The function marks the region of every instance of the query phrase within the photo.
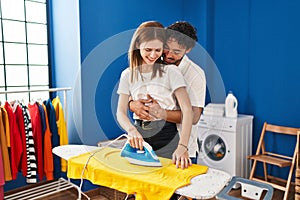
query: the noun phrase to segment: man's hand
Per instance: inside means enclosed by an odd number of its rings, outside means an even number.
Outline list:
[[[155,119],[163,119],[165,120],[167,115],[165,110],[161,108],[157,101],[151,96],[152,95],[147,94],[147,99],[141,99],[129,102],[129,109],[133,112],[142,120],[149,120],[151,121]]]
[[[149,114],[149,108],[150,107],[146,106],[152,103],[152,99],[138,99],[140,100],[131,101],[129,104],[129,109],[133,112],[142,120],[150,120],[152,119],[150,115]]]
[[[165,110],[161,108],[157,101],[150,96],[151,95],[148,95],[149,99],[152,99],[152,103],[153,104],[149,105],[149,111],[148,111],[150,115],[157,119],[161,119],[166,120],[167,116],[167,114]]]

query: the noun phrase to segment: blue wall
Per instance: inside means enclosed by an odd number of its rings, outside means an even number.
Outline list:
[[[260,133],[264,122],[274,123],[275,124],[296,127],[300,127],[300,119],[297,110],[300,109],[299,93],[300,81],[298,77],[299,71],[298,50],[300,43],[299,33],[300,35],[299,17],[300,1],[294,0],[287,1],[277,0],[245,0],[241,1],[233,0],[215,1],[214,11],[214,38],[213,57],[222,75],[227,92],[232,89],[239,100],[239,112],[254,115],[253,151],[256,150]],[[292,152],[292,147],[295,143],[295,139],[286,140],[283,142],[280,137],[276,142],[286,153]]]
[[[296,111],[300,108],[299,94],[300,82],[298,77],[299,69],[299,61],[297,60],[298,48],[300,44],[299,32],[300,34],[299,17],[300,2],[296,0],[284,1],[280,0],[264,1],[255,0],[243,1],[230,0],[228,1],[215,1],[214,42],[214,59],[221,73],[227,90],[233,90],[239,100],[239,109],[240,113],[245,113],[254,115],[254,144],[257,144],[258,137],[264,121],[289,126],[300,127],[300,119]]]
[[[137,0],[108,2],[93,0],[88,3],[81,1],[80,6],[81,54],[82,65],[81,69],[82,106],[83,111],[82,116],[82,133],[79,133],[81,140],[86,144],[95,144],[97,141],[114,138],[123,133],[115,119],[115,115],[117,104],[117,99],[116,90],[121,71],[128,66],[127,57],[127,53],[129,45],[133,32],[138,25],[144,21],[149,20],[155,20],[159,21],[166,26],[176,21],[185,19],[185,15],[189,16],[190,9],[194,9],[193,13],[197,13],[197,17],[190,21],[199,29],[201,33],[205,33],[205,12],[201,11],[206,9],[205,4],[201,4],[202,1],[189,1],[189,5],[181,0],[171,1],[173,0],[157,1],[153,1],[146,6]],[[199,34],[200,41],[205,41],[204,34]]]
[[[100,2],[95,0],[88,3],[80,1],[81,59],[82,63],[100,46],[117,35],[129,31],[126,36],[122,35],[126,41],[119,45],[120,55],[113,55],[117,59],[107,61],[107,57],[117,50],[109,47],[104,50],[105,54],[98,57],[94,67],[105,68],[100,77],[96,87],[94,96],[90,98],[92,106],[96,111],[97,121],[103,125],[104,132],[109,132],[114,136],[120,133],[113,117],[112,104],[111,100],[121,71],[127,66],[126,52],[132,31],[142,22],[146,20],[157,20],[167,25],[177,20],[188,20],[198,28],[199,42],[211,55],[219,70],[227,92],[232,89],[239,100],[239,112],[254,115],[255,119],[255,128],[261,129],[262,122],[266,120],[285,125],[296,126],[298,121],[295,113],[285,111],[288,105],[290,109],[299,107],[297,92],[289,92],[300,87],[296,77],[296,58],[294,50],[299,42],[297,35],[299,31],[297,20],[299,16],[296,12],[300,5],[300,1],[292,0],[287,2],[278,0],[274,1],[227,0],[209,1],[164,1],[159,3],[159,8],[154,2],[147,7],[140,5],[138,1],[133,0],[125,2],[120,1]],[[82,80],[83,91],[89,91],[89,73],[85,72],[84,65],[81,72],[87,77]],[[109,66],[100,66],[104,62]],[[89,118],[89,112],[84,118]],[[285,114],[290,116],[280,117]],[[91,103],[87,101],[83,105]],[[259,134],[256,129],[255,135]],[[166,9],[173,12],[166,12]]]

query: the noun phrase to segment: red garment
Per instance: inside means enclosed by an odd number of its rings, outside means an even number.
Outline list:
[[[19,105],[15,105],[15,110],[14,112],[17,124],[18,124],[18,129],[20,134],[21,140],[23,147],[23,151],[21,159],[21,169],[23,176],[25,176],[26,178],[27,172],[27,159],[26,142],[25,129],[23,113],[22,109]]]
[[[23,152],[23,146],[21,138],[15,116],[12,109],[11,105],[7,102],[5,102],[4,108],[6,109],[8,116],[9,120],[10,132],[10,136],[11,148],[10,146],[11,157],[10,162],[11,160],[12,180],[16,179],[18,174],[20,161],[21,161],[21,157]]]
[[[28,105],[28,109],[30,114],[32,126],[32,130],[34,141],[35,150],[36,154],[37,164],[37,169],[38,175],[40,180],[43,180],[44,173],[43,160],[43,146],[42,131],[42,127],[40,113],[38,107],[38,106],[36,103],[32,104],[29,103]]]

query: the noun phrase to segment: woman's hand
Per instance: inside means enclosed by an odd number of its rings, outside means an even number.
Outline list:
[[[134,130],[128,131],[128,141],[131,147],[137,148],[141,150],[143,150],[143,142],[144,140],[141,134],[134,128]]]
[[[172,159],[174,164],[176,164],[176,168],[181,167],[182,169],[187,168],[192,165],[192,162],[189,156],[188,152],[187,147],[184,146],[179,144],[177,148],[173,154]]]

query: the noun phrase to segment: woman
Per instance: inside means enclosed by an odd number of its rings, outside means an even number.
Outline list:
[[[159,22],[149,21],[141,24],[134,33],[129,50],[129,67],[122,72],[118,90],[119,98],[117,113],[117,119],[122,128],[128,133],[128,140],[131,146],[136,148],[143,149],[143,141],[148,142],[159,156],[163,157],[172,158],[177,168],[180,164],[181,168],[186,168],[192,164],[188,154],[187,147],[192,125],[192,110],[189,98],[185,88],[185,82],[181,73],[175,66],[171,65],[165,67],[162,63],[161,57],[163,52],[163,47],[165,40],[165,31],[163,26]],[[151,95],[151,97],[155,98],[162,108],[172,110],[176,109],[178,103],[183,114],[182,121],[182,133],[179,139],[176,123],[171,123],[160,119],[152,118],[150,122],[141,120],[134,114],[135,125],[133,125],[127,115],[128,109],[128,101],[130,96],[134,100],[142,98],[147,98],[147,95]]]

